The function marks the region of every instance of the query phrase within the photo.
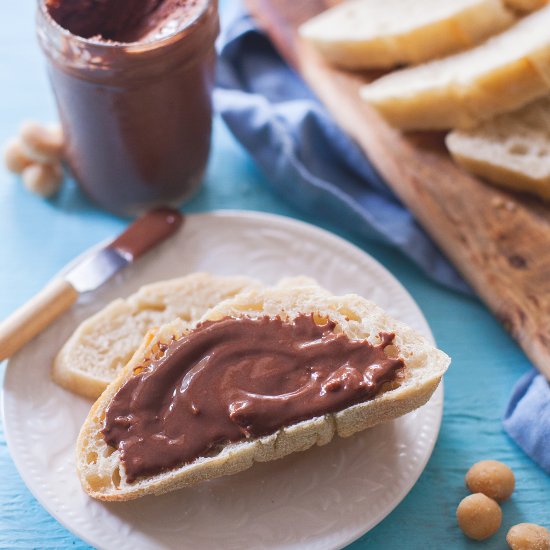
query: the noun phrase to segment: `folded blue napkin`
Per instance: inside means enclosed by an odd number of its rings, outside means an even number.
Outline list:
[[[503,423],[507,432],[528,455],[547,472],[550,473],[550,383],[540,374],[533,370],[522,377],[515,386],[512,396],[505,414]]]
[[[277,191],[289,202],[304,212],[326,219],[360,235],[385,241],[398,247],[434,279],[457,290],[468,292],[468,287],[376,172],[361,150],[331,119],[324,108],[297,74],[280,58],[267,38],[257,28],[238,1],[226,2],[222,31],[216,90],[214,96],[217,110],[236,137],[252,155]]]
[[[356,234],[388,243],[398,248],[435,280],[453,289],[468,293],[472,291],[416,222],[410,213],[383,181],[357,144],[341,131],[299,76],[281,59],[268,39],[257,27],[238,0],[224,3],[221,34],[218,45],[219,55],[217,86],[214,95],[216,109],[235,136],[249,152],[282,197],[299,209],[311,215],[328,220]],[[517,391],[512,399],[510,417],[505,421],[509,433],[532,458],[547,469],[549,459],[544,460],[544,443],[538,440],[550,431],[550,419],[547,414],[546,428],[533,428],[533,411],[543,403],[550,408],[550,397],[541,390],[545,380],[537,382],[535,370],[514,407]]]

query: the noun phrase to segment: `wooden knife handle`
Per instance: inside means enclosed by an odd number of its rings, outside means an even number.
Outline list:
[[[68,309],[77,301],[79,294],[72,285],[63,279],[56,278],[24,305],[17,310],[0,324],[0,361],[10,357],[35,336],[45,329],[59,316]]]

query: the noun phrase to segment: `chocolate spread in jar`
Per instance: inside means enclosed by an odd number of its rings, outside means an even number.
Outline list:
[[[176,206],[198,189],[207,161],[210,143],[212,110],[211,93],[215,57],[214,42],[218,32],[217,0],[59,0],[41,0],[38,21],[39,38],[49,61],[49,71],[67,141],[66,155],[69,166],[83,190],[103,207],[120,214],[136,215],[153,206],[166,205]]]
[[[388,383],[395,382],[404,365],[403,360],[389,357],[383,350],[393,342],[394,334],[380,334],[381,343],[375,347],[365,340],[350,340],[346,335],[334,333],[336,323],[329,320],[320,327],[311,316],[301,315],[289,323],[277,318],[228,318],[203,323],[187,335],[163,348],[161,357],[135,370],[136,374],[120,388],[107,408],[103,432],[106,443],[119,449],[129,483],[144,475],[153,475],[190,462],[215,450],[218,445],[274,433],[280,428],[330,413],[373,398]]]
[[[181,29],[194,15],[200,2],[196,0],[125,0],[121,2],[117,0],[45,0],[50,15],[60,26],[77,36],[121,43],[143,42],[161,39]]]

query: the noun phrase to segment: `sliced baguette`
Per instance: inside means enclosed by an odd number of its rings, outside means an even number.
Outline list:
[[[393,126],[406,130],[470,128],[501,113],[512,111],[550,92],[550,10],[549,6],[526,17],[511,28],[481,45],[466,52],[387,75],[361,89],[361,97],[380,112]]]
[[[299,30],[301,36],[315,46],[327,60],[338,66],[350,69],[392,68],[397,65],[419,63],[466,49],[503,30],[514,22],[515,18],[500,0],[417,0],[413,2],[406,0],[351,0],[342,3],[313,18],[301,26]]]
[[[502,115],[471,130],[453,131],[446,138],[447,147],[456,161],[470,171],[495,183],[515,190],[533,193],[550,201],[550,96],[546,96],[513,113]]]
[[[83,396],[96,399],[109,383],[113,381],[135,352],[148,330],[180,318],[185,325],[192,326],[212,306],[244,290],[259,286],[258,282],[246,277],[221,277],[199,272],[187,276],[144,286],[139,291],[125,299],[117,299],[81,324],[61,349],[54,362],[52,373],[53,380],[67,389]]]
[[[133,369],[154,355],[158,343],[166,343],[185,334],[188,328],[180,319],[148,334],[125,369],[95,403],[81,430],[77,444],[77,467],[83,487],[88,494],[97,499],[109,501],[123,501],[150,494],[159,494],[197,483],[204,480],[237,473],[251,467],[253,463],[274,460],[315,445],[325,445],[336,435],[346,437],[374,425],[403,415],[426,403],[437,387],[451,360],[443,353],[436,349],[412,329],[392,319],[377,306],[356,295],[336,297],[312,285],[294,289],[287,285],[283,288],[253,290],[223,302],[205,314],[203,320],[216,320],[229,316],[240,317],[280,316],[284,319],[292,319],[302,313],[312,313],[333,319],[348,337],[379,344],[379,332],[392,332],[396,334],[394,343],[397,352],[405,361],[405,373],[398,387],[384,392],[369,401],[352,406],[340,412],[312,419],[281,429],[269,436],[223,445],[216,455],[199,458],[191,463],[157,475],[140,478],[131,484],[127,482],[124,467],[120,459],[120,451],[107,446],[101,432],[106,409],[119,388],[133,375]]]

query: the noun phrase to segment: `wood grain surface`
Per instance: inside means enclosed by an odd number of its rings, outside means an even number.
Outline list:
[[[334,0],[247,0],[248,8],[268,34],[282,55],[296,68],[342,128],[358,142],[376,168],[471,285],[519,343],[532,362],[550,379],[550,205],[544,205],[535,199],[495,188],[468,174],[453,163],[445,148],[442,133],[418,133],[405,135],[387,125],[376,112],[358,98],[358,90],[361,85],[376,78],[380,73],[351,73],[331,67],[307,44],[298,37],[297,28],[304,21],[338,2]]]

